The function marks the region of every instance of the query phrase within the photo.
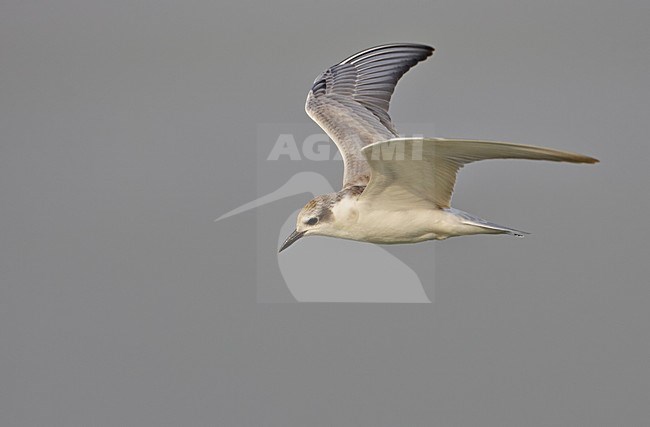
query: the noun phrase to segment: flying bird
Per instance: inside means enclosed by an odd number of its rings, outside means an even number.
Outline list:
[[[334,141],[344,160],[343,186],[339,192],[320,195],[308,202],[298,214],[296,228],[281,246],[280,252],[304,236],[319,235],[382,244],[412,243],[430,240],[441,240],[456,236],[483,234],[506,234],[520,237],[527,233],[495,224],[454,208],[450,204],[457,173],[466,164],[485,159],[523,159],[594,164],[599,160],[584,155],[542,147],[509,143],[474,140],[433,138],[400,138],[388,113],[390,100],[399,79],[411,68],[433,54],[434,47],[417,44],[396,43],[374,47],[355,54],[326,70],[317,77],[307,97],[305,108],[307,113]]]

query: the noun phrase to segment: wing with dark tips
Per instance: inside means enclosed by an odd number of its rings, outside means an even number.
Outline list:
[[[343,157],[345,169],[343,187],[368,184],[370,170],[366,159],[361,153],[362,148],[372,143],[392,138],[398,136],[388,113],[391,97],[398,81],[409,69],[432,54],[434,50],[432,47],[418,44],[389,44],[368,49],[358,53],[329,68],[316,79],[307,97],[306,112],[334,141]]]

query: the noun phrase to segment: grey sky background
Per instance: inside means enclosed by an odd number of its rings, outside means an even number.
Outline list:
[[[650,6],[645,1],[518,1],[352,2],[333,0],[307,5],[289,2],[125,1],[2,1],[0,12],[0,426],[492,426],[645,425],[650,418],[649,203]],[[603,162],[595,166],[494,161],[468,166],[460,175],[453,205],[498,223],[533,232],[525,240],[478,236],[413,246],[408,252],[423,257],[430,251],[436,269],[434,304],[258,304],[255,268],[257,211],[214,224],[212,219],[256,197],[257,123],[309,123],[302,106],[313,79],[326,67],[365,47],[393,41],[411,41],[435,45],[436,55],[407,74],[398,87],[390,110],[396,123],[434,123],[438,136],[493,139],[555,147],[595,156]],[[296,197],[285,200],[287,215],[308,199]],[[340,183],[340,168],[325,172],[335,186]]]

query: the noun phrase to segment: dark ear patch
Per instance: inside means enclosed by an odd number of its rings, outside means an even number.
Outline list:
[[[333,215],[332,210],[328,208],[325,209],[324,208],[320,215],[320,221],[324,221],[327,222]]]

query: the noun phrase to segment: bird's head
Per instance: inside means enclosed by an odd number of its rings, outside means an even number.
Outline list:
[[[281,252],[302,237],[312,235],[330,235],[329,231],[335,219],[332,209],[337,200],[336,193],[318,196],[310,201],[302,208],[297,217],[296,229],[290,234],[281,247],[279,251]]]

